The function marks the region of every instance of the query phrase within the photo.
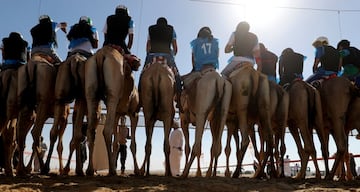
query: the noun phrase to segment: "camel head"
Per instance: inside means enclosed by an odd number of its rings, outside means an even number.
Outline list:
[[[138,71],[139,68],[141,64],[140,65],[140,60],[137,56],[133,55],[130,55],[125,58],[126,63],[130,66],[131,70],[136,71]]]

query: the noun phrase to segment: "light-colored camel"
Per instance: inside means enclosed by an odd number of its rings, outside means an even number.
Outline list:
[[[43,173],[48,173],[50,170],[50,161],[56,140],[59,139],[57,149],[59,156],[59,174],[67,174],[70,169],[70,164],[73,151],[76,149],[77,153],[76,164],[76,169],[75,171],[77,175],[84,175],[80,158],[80,144],[82,137],[82,133],[81,129],[86,111],[86,103],[84,90],[85,80],[84,76],[86,57],[79,54],[74,54],[61,63],[58,69],[55,86],[55,91],[54,122],[50,132],[50,145]],[[67,118],[70,112],[70,103],[75,100],[72,123],[73,125],[73,136],[70,143],[70,148],[68,161],[64,169],[63,164],[62,153],[63,149],[62,138],[66,127],[60,126],[62,122],[67,122]]]
[[[152,144],[151,146],[153,132],[155,123],[158,120],[163,122],[164,128],[164,146],[163,148],[165,156],[165,176],[171,176],[169,157],[170,151],[169,136],[175,112],[174,106],[175,84],[175,76],[171,69],[167,64],[167,60],[160,56],[154,58],[152,63],[150,63],[144,68],[140,77],[139,88],[140,102],[143,110],[144,116],[146,133],[145,156],[143,163],[140,170],[140,175],[150,175],[150,157],[152,149]]]
[[[232,177],[236,178],[240,176],[242,162],[246,151],[250,141],[249,136],[249,132],[248,121],[251,114],[256,114],[259,118],[259,124],[262,130],[260,132],[265,143],[265,153],[263,158],[259,163],[259,165],[253,177],[258,178],[264,176],[264,169],[270,156],[271,160],[270,162],[274,167],[273,156],[273,142],[271,126],[270,93],[269,83],[266,76],[258,72],[250,65],[246,65],[236,70],[230,75],[229,79],[232,84],[232,95],[229,112],[226,123],[228,130],[227,143],[225,149],[225,153],[227,157],[225,175],[230,176],[229,163],[229,156],[231,151],[230,146],[231,136],[235,134],[237,160],[237,165]],[[239,139],[236,132],[240,129],[241,135],[241,146],[238,145]]]
[[[320,92],[322,104],[323,113],[325,130],[325,142],[328,144],[330,134],[332,135],[336,144],[337,148],[335,160],[332,167],[330,173],[326,175],[326,179],[332,180],[334,176],[336,170],[339,165],[344,159],[345,155],[348,151],[348,132],[346,129],[345,125],[347,117],[347,113],[349,110],[353,99],[359,96],[359,91],[347,78],[341,77],[336,77],[323,82],[320,88]],[[347,172],[348,179],[352,179],[350,170],[348,168],[348,174]]]
[[[321,177],[320,171],[318,166],[315,147],[313,139],[313,130],[315,129],[318,137],[321,144],[321,149],[324,159],[326,172],[328,172],[328,152],[326,143],[325,143],[322,111],[320,95],[318,91],[307,83],[303,81],[299,80],[294,80],[291,84],[288,89],[290,100],[289,109],[288,126],[289,130],[293,137],[297,146],[299,156],[301,160],[301,168],[295,178],[300,179],[305,179],[306,174],[306,170],[310,155],[315,165],[316,178],[320,179]]]
[[[270,103],[271,123],[272,131],[274,139],[274,154],[276,162],[276,171],[272,169],[270,176],[273,177],[284,177],[284,158],[286,150],[285,141],[285,131],[287,126],[287,122],[289,106],[289,96],[287,92],[279,85],[272,81],[269,81],[270,91]],[[250,135],[254,148],[255,156],[259,162],[264,156],[264,143],[262,135],[267,133],[260,133],[264,130],[260,127],[258,128],[260,139],[260,153],[258,152],[255,133],[255,129],[254,124],[259,124],[259,118],[255,113],[249,117],[249,121]]]
[[[137,70],[140,64],[138,63],[131,63],[132,66],[124,64],[124,56],[116,49],[110,46],[105,46],[96,52],[94,56],[90,57],[85,64],[85,90],[88,112],[88,126],[87,135],[89,151],[89,157],[93,157],[95,134],[95,130],[97,126],[99,117],[98,107],[100,100],[103,100],[106,106],[106,119],[103,132],[108,156],[109,166],[109,175],[116,175],[115,162],[116,153],[112,149],[112,141],[113,131],[116,127],[119,121],[120,115],[117,115],[117,110],[120,102],[124,100],[128,103],[129,96],[125,92],[125,86],[128,82],[126,80],[126,73],[131,73],[131,70]],[[94,175],[93,161],[89,161],[88,167],[86,171],[86,175]],[[132,68],[129,70],[126,68]]]
[[[185,137],[185,144],[186,160],[188,160],[190,150],[189,141],[189,123],[196,125],[195,134],[195,139],[189,161],[186,162],[182,177],[187,177],[191,166],[196,156],[198,165],[196,176],[201,176],[200,161],[202,142],[202,138],[206,121],[209,121],[212,138],[212,144],[210,154],[210,163],[205,177],[216,176],[217,163],[219,155],[221,154],[221,138],[225,124],[231,98],[231,84],[223,78],[214,69],[210,68],[211,69],[206,69],[200,72],[194,72],[188,78],[194,79],[187,86],[186,79],[184,81],[185,90],[183,92],[183,111],[180,115],[182,128],[183,128]]]
[[[18,73],[16,68],[10,68],[0,72],[0,134],[3,138],[1,141],[4,148],[3,154],[4,161],[5,175],[9,176],[13,176],[12,160],[13,156],[16,146],[16,126],[18,114],[17,95],[17,81]]]
[[[50,63],[40,55],[32,55],[31,61],[25,65],[25,70],[19,70],[18,93],[18,99],[21,106],[20,112],[26,114],[30,113],[30,110],[35,110],[36,118],[31,132],[33,140],[32,148],[34,153],[39,156],[41,151],[40,144],[40,138],[45,121],[49,118],[53,117],[54,109],[54,90],[57,71],[57,67]],[[23,154],[25,146],[25,141],[29,128],[24,128],[19,121],[18,130],[18,137],[20,158],[18,168],[19,174],[28,173],[24,169],[24,165]],[[39,160],[42,174],[44,170],[44,162],[40,157]],[[62,121],[59,126],[66,127],[66,121]],[[21,119],[21,121],[25,120],[27,119]]]

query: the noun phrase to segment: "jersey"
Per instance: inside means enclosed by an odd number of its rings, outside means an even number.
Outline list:
[[[214,38],[213,39],[201,38],[195,38],[191,43],[192,50],[194,57],[194,70],[196,71],[200,71],[203,65],[206,64],[212,64],[216,70],[219,68],[218,58],[219,50],[219,44],[218,39]]]

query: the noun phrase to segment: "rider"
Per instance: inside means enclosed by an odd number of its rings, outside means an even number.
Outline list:
[[[277,55],[274,53],[268,50],[263,43],[259,43],[260,48],[260,52],[262,64],[262,73],[266,74],[269,80],[275,82],[275,83],[277,82],[276,77],[276,66],[278,59]]]
[[[17,68],[22,65],[26,63],[29,57],[29,51],[28,42],[24,40],[21,34],[17,32],[11,32],[8,37],[2,39],[2,44],[0,48],[2,51],[2,55],[3,63],[1,67],[2,71],[3,70],[11,68]]]
[[[359,78],[360,69],[359,71],[360,63],[360,51],[356,47],[350,46],[350,42],[348,40],[344,39],[345,40],[342,40],[338,43],[337,48],[340,52],[340,56],[342,57],[342,65],[344,70],[342,75],[350,79],[348,80],[354,81],[358,84],[360,83]]]
[[[295,79],[303,79],[303,67],[304,61],[307,57],[297,52],[294,52],[292,48],[287,48],[283,50],[281,55],[279,59],[279,70],[280,80],[279,85],[284,85],[290,83]]]
[[[133,42],[134,34],[134,22],[130,16],[129,17],[128,9],[127,7],[123,5],[118,5],[115,10],[115,14],[107,17],[105,25],[103,31],[105,39],[103,45],[103,46],[108,45],[109,45],[115,48],[118,47],[117,49],[121,48],[120,52],[124,51],[123,52],[128,55],[132,46]],[[126,37],[128,37],[128,43],[125,42]]]
[[[87,58],[88,58],[94,54],[94,49],[98,48],[98,33],[95,27],[93,27],[92,22],[92,21],[89,17],[85,16],[81,16],[78,23],[72,26],[67,36],[67,37],[70,42],[69,47],[69,51],[67,57],[69,57],[74,54],[79,53]]]
[[[179,72],[174,60],[174,56],[177,54],[178,48],[177,49],[176,33],[172,25],[168,25],[166,18],[161,17],[157,19],[157,24],[153,25],[148,28],[148,33],[149,31],[146,47],[147,54],[145,63],[144,67],[152,61],[153,57],[157,56],[161,56],[165,57],[168,62],[168,64],[171,68],[175,75],[176,91],[176,99],[177,103],[176,107],[180,108],[180,96],[182,88],[180,76]]]
[[[128,63],[138,61],[140,60],[136,56],[131,54],[130,50],[132,46],[133,42],[134,34],[134,22],[129,15],[127,6],[122,5],[118,5],[115,10],[115,14],[107,17],[105,25],[103,31],[105,39],[103,45],[104,46],[110,46],[118,50],[124,57],[128,62]],[[125,42],[126,37],[128,37],[128,43]]]
[[[340,55],[338,51],[333,47],[329,45],[329,43],[328,38],[324,37],[325,36],[320,36],[312,44],[315,48],[316,49],[314,62],[313,66],[313,70],[314,74],[307,79],[306,82],[310,83],[320,79],[324,77],[325,76],[336,76],[338,72],[339,72],[341,68],[341,64]],[[320,67],[318,67],[319,63],[321,63]]]
[[[221,73],[223,76],[228,77],[230,73],[234,71],[241,66],[246,63],[250,63],[252,65],[257,64],[257,70],[260,71],[262,70],[262,66],[260,54],[260,50],[257,36],[253,33],[249,32],[250,26],[246,21],[241,21],[237,26],[236,31],[232,33],[228,42],[225,48],[225,53],[233,52],[234,56],[230,59],[230,63],[225,67]]]
[[[215,69],[219,69],[218,56],[219,58],[219,44],[218,39],[214,38],[211,31],[209,27],[202,27],[199,31],[196,39],[195,39],[190,43],[192,48],[192,62],[193,70],[191,71],[200,71],[205,67],[209,67],[209,66]]]
[[[61,23],[53,22],[48,15],[41,15],[39,18],[39,23],[30,30],[33,39],[32,48],[32,56],[36,53],[43,53],[50,56],[52,58],[52,62],[50,63],[60,63],[61,61],[60,57],[58,55],[55,50],[57,47],[56,30],[57,32],[59,28],[60,29],[65,33],[66,33],[66,28],[67,24],[64,22]]]

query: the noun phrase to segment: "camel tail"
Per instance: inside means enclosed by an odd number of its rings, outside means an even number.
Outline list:
[[[256,71],[251,73],[252,87],[252,96],[254,96],[255,97],[257,93],[259,85],[260,73]]]
[[[77,86],[79,82],[79,78],[77,74],[77,69],[79,65],[80,61],[81,60],[77,57],[74,58],[70,60],[71,61],[67,60],[62,64],[66,65],[70,65],[70,69],[72,76],[74,79],[75,86],[76,84]]]

